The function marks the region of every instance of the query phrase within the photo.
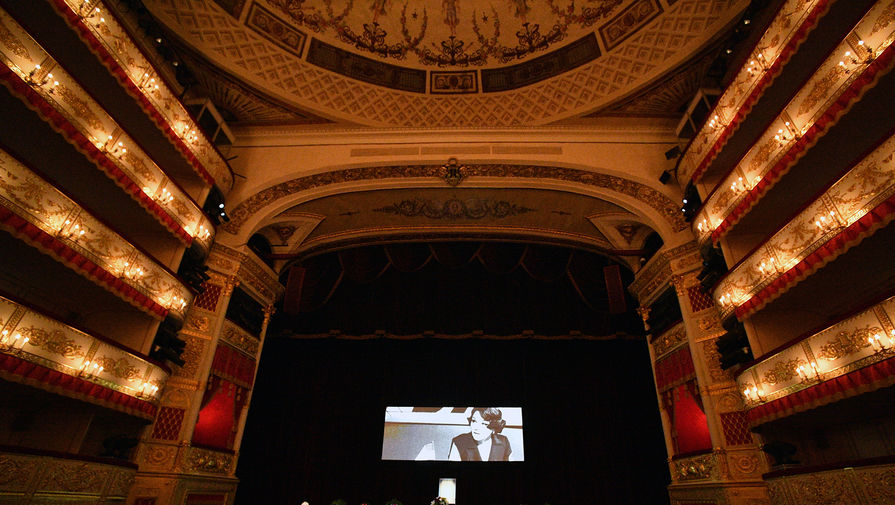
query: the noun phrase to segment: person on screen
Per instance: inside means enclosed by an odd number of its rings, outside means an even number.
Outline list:
[[[492,407],[488,408],[474,408],[468,418],[470,431],[452,438],[448,461],[508,461],[512,451],[507,437],[500,434],[507,422],[502,419],[502,413],[499,409]]]

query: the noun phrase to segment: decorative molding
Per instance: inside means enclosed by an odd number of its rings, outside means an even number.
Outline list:
[[[374,208],[373,211],[407,217],[423,217],[435,220],[457,220],[461,219],[478,220],[489,218],[498,219],[515,216],[531,212],[536,210],[506,201],[499,201],[491,199],[480,199],[472,198],[464,200],[453,198],[442,202],[429,199],[415,198],[410,200],[405,200],[382,207]]]
[[[660,15],[663,11],[661,4],[656,0],[637,0],[607,23],[598,29],[606,51],[611,51],[629,37]]]
[[[196,447],[189,447],[185,460],[184,469],[188,472],[219,474],[231,475],[235,469],[236,455],[228,452],[222,452]]]
[[[430,71],[430,87],[429,92],[433,94],[459,94],[478,93],[479,89],[477,72],[473,71]]]
[[[77,497],[78,503],[111,503],[122,502],[126,499],[135,478],[136,468],[112,463],[108,464],[75,456],[56,457],[45,455],[5,452],[0,452],[0,485],[3,489],[4,498],[12,503],[48,503],[71,502],[73,497]]]
[[[701,480],[716,480],[720,477],[719,472],[719,467],[715,453],[709,453],[685,458],[671,460],[669,466],[673,483],[674,482]]]
[[[766,479],[772,505],[879,505],[895,503],[895,480],[891,477],[895,471],[895,464],[859,466],[779,477],[770,477]]]
[[[654,361],[657,361],[670,352],[687,343],[687,335],[685,325],[681,322],[671,328],[651,342],[654,352]]]
[[[224,320],[221,333],[221,339],[243,352],[256,359],[260,346],[260,340],[252,336],[242,329],[229,321]],[[273,311],[265,308],[265,321],[268,320]]]
[[[486,93],[509,91],[533,84],[567,72],[598,59],[601,54],[595,35],[591,33],[549,54],[519,64],[501,68],[481,70],[482,91]]]
[[[664,249],[657,252],[637,274],[628,289],[638,300],[643,308],[648,306],[661,294],[671,281],[672,272],[680,272],[695,269],[701,261],[698,254],[698,247],[694,241],[673,249]]]
[[[742,0],[695,0],[677,3],[666,9],[659,19],[641,28],[610,53],[558,76],[508,92],[448,95],[432,95],[404,92],[369,84],[332,72],[296,58],[283,49],[233,21],[209,0],[185,3],[150,0],[144,3],[160,21],[173,31],[184,35],[185,42],[228,71],[253,84],[263,93],[284,98],[297,107],[313,109],[315,113],[368,125],[433,126],[473,126],[481,127],[544,124],[594,110],[622,97],[630,89],[642,85],[683,62],[694,48],[737,18],[745,4]],[[599,7],[576,3],[571,22],[594,23],[604,17]],[[315,21],[306,14],[302,22],[293,18],[290,23],[314,31]],[[568,36],[577,39],[591,30],[582,30]],[[192,28],[201,21],[204,27],[199,32]],[[395,36],[396,26],[388,28]],[[550,8],[539,1],[539,8]],[[546,24],[540,26],[547,34]]]
[[[661,215],[675,231],[681,231],[688,227],[682,216],[678,204],[662,193],[644,184],[615,176],[562,167],[499,164],[465,165],[467,176],[561,180],[610,190],[636,199],[648,205]],[[242,226],[250,217],[276,201],[307,190],[349,181],[376,180],[399,178],[431,178],[439,175],[440,165],[409,165],[405,166],[382,166],[345,169],[302,177],[283,182],[259,191],[236,205],[230,213],[231,221],[222,227],[227,233],[238,234]]]
[[[5,152],[0,149],[0,225],[34,246],[50,255],[136,307],[155,317],[173,316],[182,318],[193,297],[191,291],[170,271],[142,252],[50,184]],[[20,222],[18,226],[13,225],[11,220]],[[34,229],[26,229],[26,224]]]
[[[307,62],[327,70],[364,82],[400,91],[419,93],[425,94],[426,90],[426,71],[397,66],[355,54],[324,42],[312,37],[307,56]]]
[[[275,301],[283,292],[285,287],[281,285],[275,273],[267,266],[260,262],[254,254],[246,254],[217,243],[213,247],[208,263],[221,267],[225,266],[231,272],[235,271],[235,282],[251,288],[259,298],[259,302],[265,306]]]
[[[246,24],[256,32],[297,56],[301,57],[307,35],[299,30],[293,28],[282,22],[269,11],[257,3],[252,3],[246,19]]]

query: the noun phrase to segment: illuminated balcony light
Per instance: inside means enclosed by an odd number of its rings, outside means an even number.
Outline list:
[[[765,274],[776,271],[775,259],[772,257],[767,260],[762,261],[759,266],[759,271],[763,274]]]
[[[829,218],[826,214],[821,216],[815,221],[815,225],[822,231],[826,231],[833,227],[837,224],[834,211],[829,211]]]

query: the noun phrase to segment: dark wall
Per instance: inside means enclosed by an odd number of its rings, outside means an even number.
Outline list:
[[[309,340],[271,339],[266,343],[244,437],[237,474],[241,481],[236,502],[241,505],[261,503],[326,505],[340,497],[352,504],[381,504],[394,497],[409,505],[426,505],[436,494],[438,477],[458,478],[458,502],[462,505],[537,504],[668,504],[666,456],[646,345],[644,341],[438,340]],[[385,406],[463,406],[472,405],[522,406],[524,419],[525,463],[472,463],[380,461]]]

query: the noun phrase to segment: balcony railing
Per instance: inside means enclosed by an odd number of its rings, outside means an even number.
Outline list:
[[[0,446],[0,459],[3,463],[4,472],[0,473],[0,499],[5,503],[56,503],[101,504],[124,503],[128,495],[137,471],[136,465],[104,458],[93,458],[76,455]]]
[[[225,192],[232,186],[233,178],[230,168],[211,142],[207,139],[174,92],[161,77],[130,35],[101,0],[51,0],[53,5],[131,94],[137,98],[140,104],[184,156],[198,174],[210,184],[215,184]]]
[[[129,242],[56,188],[4,151],[0,150],[0,225],[126,301],[154,316],[163,318],[170,314],[181,319],[193,298],[192,292],[172,273]]]
[[[169,370],[145,357],[105,339],[90,335],[9,298],[0,296],[0,368],[5,378],[39,385],[84,400],[151,418],[156,410],[155,404],[170,374]],[[22,361],[39,368],[24,366]]]
[[[0,38],[0,81],[37,111],[104,172],[187,245],[196,239],[207,251],[213,239],[214,227],[195,202],[161,169],[90,95],[19,25],[4,11],[0,8],[0,19],[6,28],[8,36]]]
[[[717,240],[753,207],[837,119],[893,63],[895,52],[890,46],[895,38],[895,21],[886,12],[885,5],[880,3],[871,9],[833,51],[748,151],[734,168],[709,196],[693,221],[693,230],[701,244],[709,240]]]
[[[781,416],[803,407],[818,406],[810,402],[825,403],[825,397],[840,398],[849,394],[849,389],[867,390],[872,388],[873,381],[880,380],[890,374],[881,369],[868,374],[868,380],[849,381],[819,390],[815,389],[809,398],[788,402],[778,401],[824,384],[856,371],[881,364],[895,355],[895,295],[823,330],[801,339],[782,350],[764,358],[741,373],[736,379],[751,421],[759,421]]]
[[[762,93],[773,81],[812,27],[829,7],[830,0],[787,0],[783,5],[732,82],[720,97],[707,122],[696,135],[682,158],[679,169],[683,181],[698,181],[701,175],[749,112]]]
[[[713,296],[724,318],[734,312],[741,318],[753,313],[828,262],[890,221],[895,210],[895,202],[890,201],[895,192],[895,137],[891,136],[858,163],[772,236],[739,262],[715,287]]]

